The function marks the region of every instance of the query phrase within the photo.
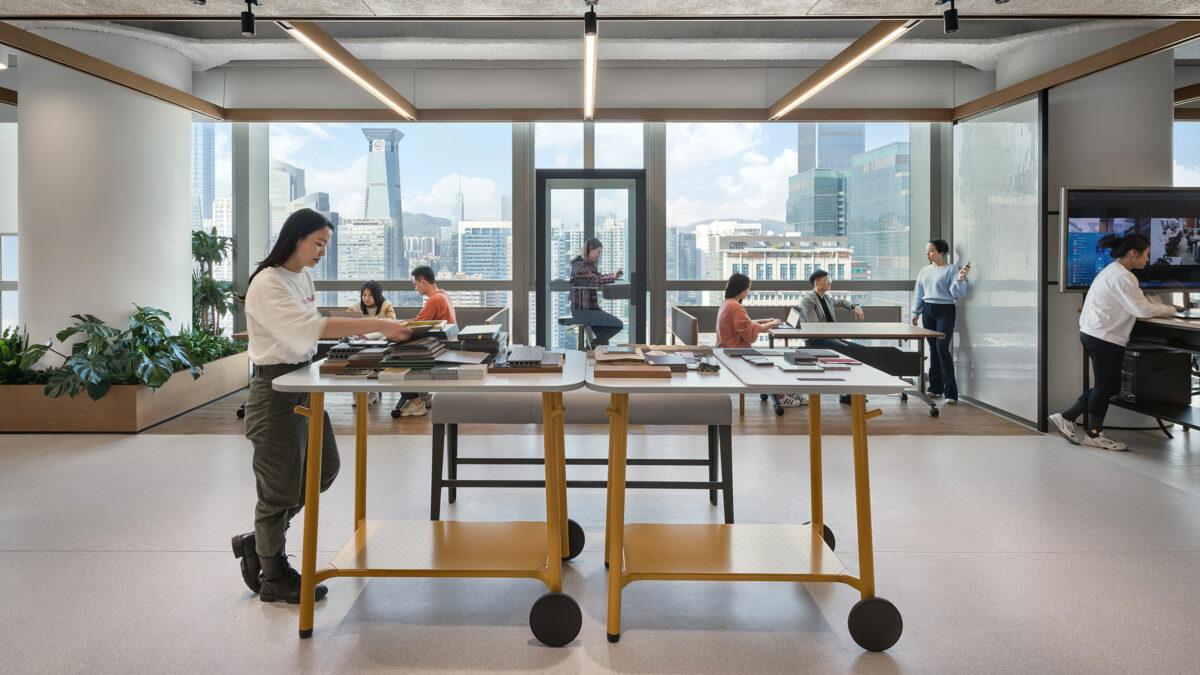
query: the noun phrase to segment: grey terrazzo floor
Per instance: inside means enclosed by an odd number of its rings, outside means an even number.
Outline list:
[[[1135,446],[1134,453],[1107,453],[1070,446],[1055,437],[875,437],[871,449],[878,592],[901,608],[906,628],[900,642],[886,654],[864,654],[848,636],[845,616],[857,597],[850,587],[775,583],[635,582],[624,591],[623,640],[615,645],[605,641],[606,581],[602,552],[604,501],[601,490],[571,490],[570,511],[588,533],[586,551],[565,570],[565,588],[583,607],[584,625],[578,640],[561,650],[534,641],[527,625],[528,609],[544,588],[530,580],[416,579],[331,579],[329,597],[318,604],[314,639],[298,640],[296,607],[262,604],[243,587],[227,543],[231,534],[249,528],[254,496],[248,441],[238,436],[0,435],[0,618],[5,628],[5,672],[352,672],[357,671],[718,673],[741,672],[1194,672],[1200,649],[1200,433],[1168,441],[1151,433],[1113,433]],[[800,522],[808,519],[808,464],[805,438],[734,437],[738,522]],[[368,516],[382,519],[422,519],[428,517],[428,437],[375,438],[370,450]],[[838,553],[857,570],[849,438],[828,436],[825,443],[826,519],[838,535]],[[457,505],[443,505],[443,518],[529,520],[544,517],[542,494],[527,490],[462,490]],[[628,496],[628,521],[719,522],[722,514],[701,492],[638,491]],[[348,536],[352,515],[353,439],[341,438],[343,473],[321,503],[320,562],[327,561]],[[702,436],[631,436],[630,454],[703,455]],[[540,438],[463,436],[463,454],[503,445],[515,452],[540,453]],[[598,456],[606,450],[605,436],[569,436],[569,453]],[[637,468],[630,477],[678,477],[681,470]],[[571,467],[572,476],[603,476],[603,468]],[[510,475],[534,477],[540,469],[513,467]]]

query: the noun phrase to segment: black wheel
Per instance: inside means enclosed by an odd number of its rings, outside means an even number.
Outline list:
[[[769,396],[770,395],[764,394],[760,394],[760,401],[764,401],[768,400]]]
[[[778,417],[784,415],[784,408],[781,406],[775,406],[775,413]]]
[[[398,409],[393,409],[390,414],[393,419],[397,419],[397,418],[401,417],[401,411]]]
[[[530,628],[538,640],[551,647],[562,647],[574,640],[580,631],[582,622],[582,615],[579,605],[571,596],[560,592],[548,592],[537,600],[531,609],[529,619]]]
[[[930,412],[931,413],[929,413],[931,417],[938,417],[940,413],[939,409],[935,407],[931,407]]]
[[[908,400],[908,396],[907,394],[902,392],[900,395],[900,401],[906,403]]]
[[[236,412],[236,417],[242,420],[245,416],[245,410],[244,406],[241,406]]]
[[[567,561],[573,559],[579,555],[583,550],[585,543],[585,535],[582,527],[575,521],[568,519],[567,523],[568,527],[568,553],[562,560]]]
[[[831,550],[836,550],[836,540],[834,534],[827,524],[823,524],[823,531],[822,535],[825,542]],[[806,525],[812,522],[807,520],[804,524]]]
[[[880,597],[872,597],[860,600],[851,610],[848,617],[848,628],[852,638],[859,646],[868,651],[879,652],[887,650],[899,640],[903,629],[902,617],[897,608],[889,601]]]

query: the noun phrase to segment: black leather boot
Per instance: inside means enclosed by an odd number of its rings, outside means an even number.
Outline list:
[[[255,535],[253,531],[246,533],[232,536],[232,547],[235,558],[239,559],[243,579],[249,589],[254,593],[258,593],[261,587],[260,564],[255,547]]]
[[[273,557],[260,557],[260,561],[262,569],[262,583],[259,595],[262,602],[285,602],[291,604],[300,604],[301,575],[289,565],[286,555],[282,554]],[[328,589],[324,584],[318,584],[315,588],[314,600],[318,601],[326,596]]]

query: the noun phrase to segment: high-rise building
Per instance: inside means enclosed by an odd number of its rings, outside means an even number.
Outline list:
[[[191,226],[193,230],[201,228],[205,220],[213,219],[213,204],[215,197],[215,126],[210,123],[192,124],[192,191]]]
[[[869,267],[869,278],[877,280],[909,279],[910,150],[908,142],[897,142],[854,156],[847,183],[847,239],[857,259],[862,259]],[[872,304],[907,304],[907,292],[873,293]]]
[[[797,174],[812,169],[846,169],[850,167],[852,157],[865,151],[865,123],[798,123],[797,128]]]
[[[596,238],[600,240],[603,247],[603,257],[600,265],[602,273],[613,273],[619,268],[625,270],[626,274],[622,281],[628,281],[629,265],[627,261],[631,252],[628,248],[628,228],[625,220],[611,215],[602,219],[595,231]],[[612,338],[612,344],[621,344],[629,341],[630,317],[630,304],[628,299],[605,299],[603,290],[599,294],[600,307],[605,311],[621,319],[626,329]],[[579,248],[583,248],[581,240]]]
[[[458,182],[459,183],[451,218],[452,227],[457,228],[459,224],[465,219],[465,212],[464,199],[461,190],[461,177]]]
[[[550,255],[548,275],[550,279],[570,279],[570,261],[577,256],[583,245],[583,232],[581,228],[565,229],[560,221],[553,223],[551,229],[554,235],[550,243]],[[566,291],[551,293],[551,302],[549,316],[551,339],[550,348],[574,348],[575,342],[571,340],[566,328],[558,324],[557,318],[571,316],[570,293]]]
[[[368,142],[367,186],[365,207],[363,217],[369,219],[392,219],[402,228],[402,220],[403,216],[398,155],[398,144],[405,134],[395,129],[387,128],[365,128],[361,130]]]
[[[302,208],[310,208],[320,213],[328,219],[334,227],[333,235],[321,263],[311,269],[314,280],[338,280],[338,245],[340,230],[340,217],[338,213],[331,211],[329,194],[325,192],[314,192],[298,197],[289,203],[287,211],[290,213]],[[338,293],[331,291],[324,291],[319,293],[318,304],[323,306],[339,304],[336,299]]]
[[[510,222],[502,221],[460,221],[458,228],[458,239],[459,245],[458,264],[460,273],[466,278],[481,279],[512,279],[512,227]],[[507,305],[507,294],[503,291],[484,291],[483,302],[487,305]]]
[[[276,239],[284,221],[292,211],[290,207],[291,202],[306,194],[303,170],[279,160],[271,159],[268,174],[268,195],[270,215],[270,226],[269,237],[272,245]]]
[[[753,222],[742,222],[726,220],[715,220],[696,225],[693,232],[697,253],[696,262],[698,279],[725,279],[728,275],[723,275],[720,268],[720,256],[712,253],[716,251],[718,237],[725,235],[757,235],[761,233],[762,227],[761,223]]]
[[[797,123],[797,174],[810,170],[817,168],[817,123]]]
[[[811,169],[789,178],[789,193],[787,205],[787,221],[791,231],[806,236],[843,236],[845,232],[845,169]]]
[[[364,219],[345,219],[337,229],[337,273],[341,279],[358,280],[393,280],[406,278],[408,270],[404,268],[404,248],[395,221],[389,218],[368,218]],[[339,294],[341,301],[337,304],[347,304],[357,297],[356,290]],[[395,293],[388,293],[388,297],[395,305],[399,300],[391,297]]]
[[[512,221],[512,195],[502,195],[500,205],[501,212],[500,215],[500,220],[505,221]]]
[[[437,272],[452,275],[458,272],[458,231],[456,226],[441,226],[439,230],[439,263]]]
[[[213,199],[211,224],[219,236],[233,237],[232,198],[227,196]],[[225,261],[215,266],[213,276],[214,280],[232,281],[232,255],[228,255]]]
[[[852,279],[855,263],[853,254],[844,237],[813,237],[765,235],[754,236],[740,235],[717,236],[712,255],[718,262],[718,278],[726,278],[734,272],[746,274],[756,281],[798,281],[794,290],[776,291],[754,290],[745,303],[749,305],[779,305],[798,304],[802,295],[811,289],[806,279],[815,269],[823,269],[835,280]],[[722,292],[707,292],[706,305],[721,301]]]

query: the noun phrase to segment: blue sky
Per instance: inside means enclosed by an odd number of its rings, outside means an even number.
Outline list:
[[[1200,122],[1175,122],[1174,127],[1174,185],[1180,187],[1189,187],[1200,186]]]
[[[511,194],[511,133],[509,124],[421,124],[272,124],[270,128],[270,155],[306,170],[306,190],[329,192],[334,209],[344,217],[360,217],[363,209],[366,143],[360,130],[365,127],[393,127],[405,134],[400,144],[402,198],[405,210],[449,218],[461,184],[467,219],[488,220],[500,218],[500,196]],[[667,137],[668,191],[668,224],[681,225],[712,218],[785,219],[787,180],[795,171],[795,124],[669,124]],[[535,155],[538,168],[583,167],[582,123],[536,124]],[[641,167],[642,124],[597,124],[597,166],[601,168]],[[908,139],[908,124],[867,124],[866,149]],[[217,125],[217,195],[229,193],[229,138],[227,125]],[[570,204],[557,215],[569,223],[581,215]],[[597,202],[598,213],[610,208],[623,212],[623,207]]]

